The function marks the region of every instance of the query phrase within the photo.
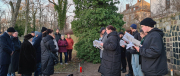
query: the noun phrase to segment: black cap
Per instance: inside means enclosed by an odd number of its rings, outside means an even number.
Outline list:
[[[16,32],[16,31],[13,27],[9,27],[7,30],[7,32]]]
[[[30,34],[28,34],[24,36],[24,39],[28,40],[32,38],[33,36]]]
[[[33,31],[30,33],[35,33],[35,31]]]
[[[123,34],[124,36],[124,33],[122,32],[117,33],[120,34],[118,35]]]
[[[101,33],[104,29],[105,31],[105,29],[106,28],[102,27],[99,32]]]
[[[41,32],[43,32],[47,30],[47,28],[46,27],[42,27]]]
[[[144,26],[155,27],[153,26],[157,23],[151,18],[146,18],[140,22],[140,25],[146,25]]]

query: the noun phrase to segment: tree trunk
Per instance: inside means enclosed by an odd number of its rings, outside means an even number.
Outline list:
[[[14,27],[16,23],[16,20],[18,15],[21,2],[21,0],[17,0],[16,7],[14,11],[14,7],[12,3],[10,3],[12,14],[11,22],[11,26]],[[11,1],[10,0],[10,2],[11,2]]]
[[[28,34],[27,33],[28,20],[29,18],[28,19],[29,11],[29,0],[26,0],[26,22],[24,35]]]
[[[36,13],[33,13],[33,31],[37,30],[35,28],[35,23],[36,19],[35,21],[36,17],[36,15],[35,17]]]

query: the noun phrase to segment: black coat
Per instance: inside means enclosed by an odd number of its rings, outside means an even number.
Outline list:
[[[108,34],[106,42],[104,42],[103,47],[104,48],[102,60],[101,65],[99,69],[99,72],[105,76],[120,76],[121,74],[120,69],[121,71],[121,52],[120,48],[119,41],[120,40],[118,35],[117,32],[110,32],[112,33]]]
[[[143,70],[144,74],[149,75],[166,75],[168,72],[167,65],[167,61],[166,52],[164,48],[163,39],[163,31],[160,30],[156,28],[155,28],[151,30],[145,38],[143,45],[140,49],[140,54],[142,58],[142,72]]]
[[[134,36],[134,38],[140,41],[141,41],[140,33],[137,32],[139,31],[135,31],[132,35]],[[128,51],[132,54],[138,54],[137,50],[128,49]]]
[[[54,72],[54,62],[50,52],[53,52],[54,53],[58,51],[56,48],[55,50],[56,46],[54,44],[53,37],[49,35],[48,35],[42,39],[41,44],[41,60],[42,58],[41,62],[42,68],[41,66],[42,72],[42,74],[47,75],[52,75]]]
[[[58,33],[59,34],[55,33],[55,38],[58,43],[59,39],[61,39],[61,35],[62,34]]]
[[[42,38],[42,33],[39,35],[38,36],[35,40],[33,44],[33,45],[36,50],[36,63],[40,63],[41,61],[41,45],[40,45]]]
[[[18,71],[19,60],[20,50],[21,46],[21,42],[18,38],[17,36],[17,38],[13,38],[13,41],[15,50],[12,56],[11,57],[11,62],[9,66],[8,73],[13,73],[17,71]]]
[[[30,74],[35,71],[36,67],[36,61],[35,57],[36,59],[36,54],[35,49],[32,45],[28,40],[24,40],[24,41],[21,46],[20,53],[19,62],[19,66],[18,73],[21,74]]]
[[[6,33],[2,33],[4,34],[0,36],[0,65],[9,65],[11,61],[11,54],[13,50],[14,52],[14,50],[13,42],[9,35],[5,32]]]

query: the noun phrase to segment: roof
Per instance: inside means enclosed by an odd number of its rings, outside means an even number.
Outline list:
[[[142,1],[138,2],[132,6],[131,7],[130,5],[129,10],[124,10],[122,13],[123,14],[124,14],[132,13],[140,11],[150,12],[150,3],[149,3],[144,0],[140,0]],[[133,9],[134,8],[136,10],[131,11],[133,10],[130,10],[131,9]],[[137,8],[138,9],[136,9],[136,8]]]

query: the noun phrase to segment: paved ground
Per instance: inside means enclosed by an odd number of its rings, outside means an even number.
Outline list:
[[[73,74],[73,76],[101,76],[101,75],[98,71],[99,65],[101,64],[95,64],[84,62],[86,63],[82,64],[83,72],[81,73],[77,72],[71,73],[63,73],[51,75],[54,76],[66,76],[70,74]],[[125,76],[125,74],[129,73],[127,72],[125,73],[121,73],[121,76]],[[170,75],[166,75],[164,76],[168,76]],[[127,67],[127,69],[128,69],[128,68]]]

